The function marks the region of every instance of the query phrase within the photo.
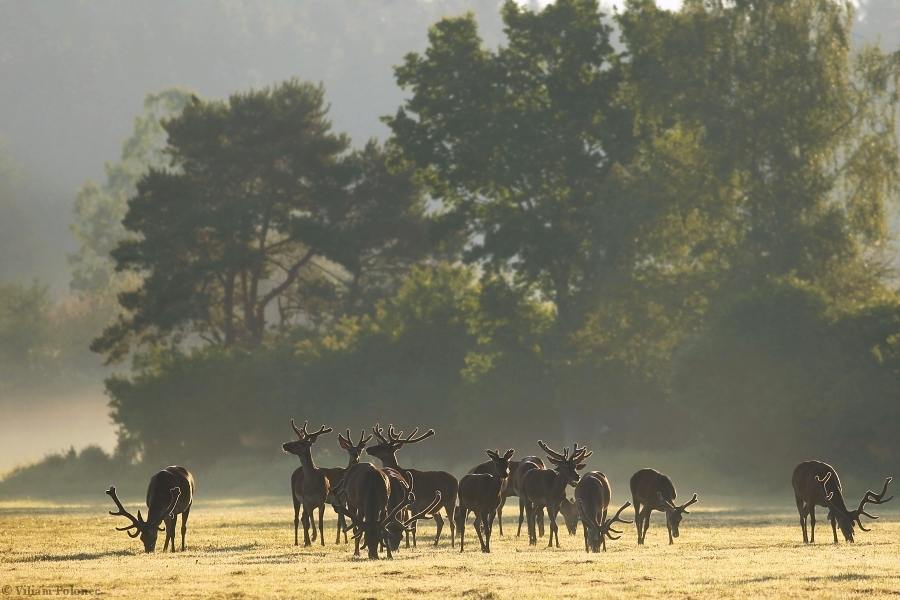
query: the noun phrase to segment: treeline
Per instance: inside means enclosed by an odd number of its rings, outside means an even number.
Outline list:
[[[706,464],[738,480],[788,469],[799,460],[817,456],[865,474],[895,466],[900,450],[892,425],[900,416],[900,297],[891,277],[887,212],[898,191],[897,109],[900,54],[851,49],[852,9],[843,3],[800,0],[777,3],[747,0],[717,6],[689,0],[678,13],[658,10],[652,1],[634,0],[609,18],[593,0],[561,0],[537,12],[508,1],[501,10],[507,39],[500,47],[483,43],[473,15],[442,19],[430,29],[427,50],[409,54],[394,73],[407,98],[385,121],[390,139],[355,147],[330,125],[324,88],[294,80],[212,101],[186,94],[162,121],[166,148],[135,181],[114,245],[100,246],[87,234],[80,253],[93,256],[91,281],[116,282],[121,313],[91,347],[112,361],[132,358],[132,373],[107,380],[122,462],[212,464],[237,457],[271,457],[288,434],[290,416],[340,427],[384,421],[437,428],[439,435],[410,459],[456,462],[471,454],[471,443],[531,448],[536,438],[586,442],[602,453],[700,449]],[[82,211],[83,231],[111,211]]]

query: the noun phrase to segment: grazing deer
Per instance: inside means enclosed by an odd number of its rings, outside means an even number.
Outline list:
[[[862,525],[861,517],[865,516],[874,519],[879,518],[866,512],[866,504],[884,504],[894,497],[884,498],[892,477],[886,477],[881,494],[876,494],[870,490],[866,492],[855,510],[848,510],[843,496],[841,483],[835,469],[826,463],[818,461],[808,461],[798,464],[793,473],[792,480],[797,508],[799,512],[804,543],[814,543],[815,522],[815,509],[816,505],[829,508],[828,516],[833,532],[834,544],[838,543],[837,528],[839,527],[846,541],[854,542],[854,526],[858,525],[862,531],[870,531]],[[810,522],[810,534],[808,538],[806,519],[808,515]]]
[[[397,548],[403,533],[417,520],[434,511],[441,501],[441,492],[436,492],[433,500],[420,511],[407,518],[400,517],[415,502],[413,474],[407,473],[408,481],[401,477],[404,493],[396,504],[391,504],[391,480],[396,477],[386,469],[380,469],[369,463],[360,463],[348,469],[335,495],[332,506],[337,513],[346,517],[355,531],[353,538],[356,544],[354,556],[359,556],[360,541],[367,550],[369,559],[377,560],[379,547],[384,546],[388,558],[393,558],[392,550]]]
[[[323,535],[323,523],[325,502],[330,490],[330,482],[324,469],[319,469],[315,464],[311,455],[311,448],[320,435],[331,432],[333,428],[322,426],[317,432],[307,432],[308,420],[301,429],[296,426],[294,419],[291,419],[291,425],[299,440],[284,443],[282,447],[285,452],[297,455],[301,459],[302,471],[296,470],[292,476],[292,496],[294,500],[295,520],[295,546],[298,542],[298,521],[297,516],[299,505],[302,504],[303,512],[304,546],[310,546],[311,542],[309,528],[314,509],[318,509],[318,532],[321,544],[325,545]],[[312,526],[315,538],[315,522]]]
[[[647,468],[638,471],[631,477],[630,486],[635,514],[635,520],[638,536],[638,544],[643,546],[648,528],[651,514],[653,510],[665,512],[670,545],[674,543],[673,538],[679,537],[679,526],[684,514],[689,514],[686,508],[697,502],[698,498],[696,492],[689,501],[680,506],[674,504],[676,493],[674,485],[669,477],[653,469]]]
[[[528,522],[529,545],[537,545],[535,526],[536,514],[546,507],[550,523],[550,533],[548,547],[553,547],[554,537],[559,548],[558,529],[556,519],[561,504],[565,497],[566,486],[577,484],[580,478],[578,471],[585,468],[584,460],[593,454],[584,447],[578,448],[577,442],[573,447],[572,455],[566,447],[563,454],[553,450],[539,439],[538,444],[547,454],[548,460],[556,467],[552,470],[536,468],[526,472],[522,481]]]
[[[560,505],[560,512],[563,516],[567,530],[570,535],[575,535],[577,532],[577,526],[580,516],[576,503],[574,499],[564,498]]]
[[[126,531],[131,539],[140,536],[146,552],[150,553],[155,550],[158,534],[162,530],[160,523],[165,522],[166,537],[163,550],[165,552],[171,541],[171,551],[175,552],[175,531],[177,515],[182,514],[181,533],[181,550],[184,551],[188,517],[192,504],[194,489],[194,478],[188,470],[179,466],[170,466],[151,476],[147,491],[146,502],[148,509],[147,519],[143,520],[140,509],[135,517],[125,509],[117,496],[115,487],[111,486],[105,493],[111,497],[118,510],[108,512],[114,516],[124,516],[132,522],[129,526],[115,528],[119,531]]]
[[[430,515],[434,518],[437,530],[434,545],[438,545],[444,522],[440,514],[441,507],[445,510],[451,532],[451,547],[455,546],[455,525],[454,518],[458,486],[458,480],[452,475],[444,471],[423,471],[402,468],[397,464],[396,454],[405,444],[417,443],[434,435],[434,430],[430,429],[417,438],[418,427],[407,438],[402,438],[403,432],[394,432],[393,424],[389,426],[388,437],[384,437],[384,430],[377,423],[371,430],[380,443],[366,449],[367,453],[379,459],[384,466],[412,473],[419,489],[419,497],[415,498],[412,507],[413,512],[419,512],[438,491],[441,495],[442,503]],[[415,520],[412,525],[413,546],[417,545]]]
[[[510,460],[514,453],[514,449],[509,449],[503,456],[499,456],[499,450],[485,450],[494,464],[496,475],[488,473],[469,473],[460,480],[458,489],[459,505],[456,510],[456,525],[460,539],[460,552],[463,552],[466,514],[471,510],[475,515],[474,526],[480,542],[482,552],[489,553],[493,522],[500,506],[504,500],[504,493],[511,472]]]
[[[627,501],[616,513],[612,518],[607,519],[608,509],[611,498],[611,487],[607,477],[599,471],[593,471],[583,475],[574,490],[575,502],[582,521],[586,552],[593,552],[606,551],[606,538],[613,539],[619,539],[622,532],[611,528],[615,522],[627,523],[633,522],[619,518],[623,511],[632,504]],[[615,536],[611,534],[621,534]]]
[[[523,482],[527,473],[534,469],[544,469],[545,467],[543,460],[535,456],[529,456],[512,466],[513,472],[508,486],[515,490],[516,494],[519,498],[519,512],[517,533],[516,536],[520,536],[522,525],[525,519],[525,497],[523,489]],[[544,532],[543,509],[540,512],[536,514],[539,536],[543,538]]]

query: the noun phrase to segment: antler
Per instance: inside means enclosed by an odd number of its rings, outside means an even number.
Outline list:
[[[564,455],[552,449],[545,443],[541,440],[538,440],[538,445],[546,452],[548,456],[551,460],[566,461],[568,460],[568,448],[564,448]]]
[[[378,438],[380,442],[385,444],[389,444],[389,441],[384,437],[383,433],[383,429],[378,422],[372,429],[373,434]]]
[[[373,437],[371,434],[367,435],[366,434],[364,429],[361,429],[360,440],[357,444],[353,444],[355,447],[360,448],[364,447]],[[349,438],[349,428],[348,430],[348,440]]]
[[[880,518],[865,511],[865,505],[869,503],[879,505],[887,502],[891,500],[894,496],[884,499],[889,483],[892,481],[892,477],[887,477],[885,480],[881,494],[876,494],[870,490],[867,491],[860,502],[858,508],[855,512],[856,519],[855,519],[861,530],[870,531],[863,526],[861,520],[861,516],[866,516],[872,520]]]
[[[399,448],[406,444],[419,442],[432,436],[435,435],[435,431],[430,429],[418,437],[415,437],[418,431],[418,426],[405,438],[403,438],[403,430],[395,431],[392,423],[389,427],[389,435],[390,441],[385,443],[390,443],[391,445]]]
[[[573,446],[573,451],[571,459],[573,463],[579,463],[593,454],[593,451],[587,451],[587,447],[578,448],[577,441]]]
[[[617,522],[628,524],[633,523],[633,521],[620,518],[621,513],[632,504],[629,502],[625,502],[618,510],[613,517],[605,520],[601,526],[601,530],[602,534],[607,536],[609,539],[616,540],[620,538],[622,532],[612,528],[612,525]],[[611,535],[611,533],[621,534],[616,536]]]
[[[131,525],[124,527],[116,527],[116,531],[127,531],[129,536],[133,538],[138,537],[142,523],[124,508],[117,496],[116,491],[114,486],[111,486],[105,493],[110,496],[113,501],[118,508],[118,512],[109,511],[109,514],[113,516],[123,516],[129,519],[132,523]],[[131,529],[137,529],[132,535]]]
[[[308,421],[305,421],[302,430],[296,426],[295,420],[292,417],[291,421],[291,425],[296,434],[300,440],[304,440],[307,437],[306,428],[308,424]]]
[[[291,422],[292,427],[300,440],[304,441],[308,440],[313,443],[321,434],[332,432],[332,427],[321,426],[319,430],[311,433],[307,431],[308,421],[304,421],[304,424],[302,428],[297,427],[293,418],[292,417]]]
[[[437,507],[441,504],[442,495],[439,490],[435,492],[435,496],[432,502],[424,509],[416,513],[405,520],[402,521],[398,518],[404,529],[408,529],[411,524],[417,520],[424,518],[434,512]]]
[[[686,514],[690,513],[685,509],[695,503],[699,500],[698,496],[695,492],[691,498],[692,499],[680,506],[679,509]]]

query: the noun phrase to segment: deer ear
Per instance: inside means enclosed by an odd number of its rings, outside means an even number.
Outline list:
[[[487,449],[489,450],[485,450],[486,453],[490,458],[495,459],[499,459],[499,457],[495,451],[491,450]]]
[[[504,456],[504,458],[508,460],[509,459],[514,455],[515,450],[513,449],[508,449]]]
[[[339,435],[338,438],[340,447],[345,450],[349,450],[350,449],[350,445],[343,437]]]

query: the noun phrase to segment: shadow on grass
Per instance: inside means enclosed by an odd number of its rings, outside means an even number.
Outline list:
[[[875,579],[875,576],[858,573],[843,573],[842,574],[806,577],[804,579],[809,582],[826,581],[832,582],[847,581],[858,581]]]
[[[102,558],[117,556],[127,556],[137,554],[133,551],[129,550],[118,550],[112,551],[85,553],[63,554],[40,554],[24,557],[10,561],[19,563],[42,562],[48,561],[51,562],[82,561],[94,560]]]

